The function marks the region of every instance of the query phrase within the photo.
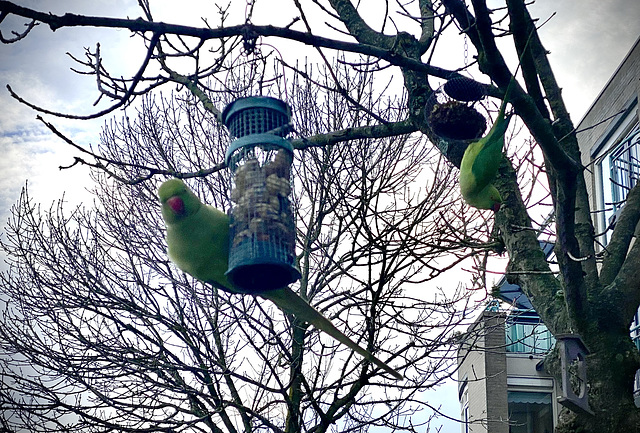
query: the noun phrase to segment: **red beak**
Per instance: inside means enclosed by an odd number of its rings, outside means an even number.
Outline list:
[[[167,204],[172,210],[175,214],[180,215],[184,213],[184,204],[183,200],[179,197],[177,196],[173,196],[175,197],[172,197],[167,200]]]

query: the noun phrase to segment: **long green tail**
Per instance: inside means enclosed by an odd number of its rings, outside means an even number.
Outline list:
[[[379,367],[392,375],[398,380],[404,379],[401,374],[377,358],[372,354],[358,345],[338,329],[326,318],[306,302],[297,294],[287,287],[285,288],[263,292],[258,295],[271,301],[284,311],[306,321],[348,347]]]

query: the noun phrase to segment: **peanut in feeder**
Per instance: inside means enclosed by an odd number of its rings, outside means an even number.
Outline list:
[[[290,142],[284,138],[290,119],[290,108],[283,102],[271,97],[250,97],[237,100],[227,106],[222,114],[222,120],[229,129],[232,141],[225,157],[232,176],[229,268],[226,275],[236,288],[249,293],[280,288],[289,285],[300,278],[300,273],[295,266],[295,227],[291,205],[291,166],[293,159],[293,148]]]

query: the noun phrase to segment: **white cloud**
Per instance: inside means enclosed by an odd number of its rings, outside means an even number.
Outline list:
[[[130,32],[85,28],[63,29],[53,32],[45,25],[39,25],[23,40],[17,43],[0,46],[0,104],[3,108],[0,114],[0,165],[3,175],[0,179],[0,227],[6,222],[9,208],[18,198],[22,188],[28,179],[30,194],[46,206],[67,192],[66,200],[77,204],[81,196],[86,198],[85,188],[91,182],[86,168],[76,167],[69,170],[59,170],[59,165],[69,165],[78,152],[51,133],[36,117],[38,113],[13,99],[4,86],[9,85],[19,96],[32,103],[54,111],[77,114],[91,114],[113,103],[105,100],[98,108],[92,105],[97,97],[95,77],[78,75],[70,69],[80,67],[64,53],[68,52],[85,61],[84,46],[94,50],[97,42],[101,42],[101,51],[105,64],[118,66],[113,73],[126,75],[138,67],[143,46],[131,48]],[[86,2],[82,0],[46,1],[27,0],[20,3],[24,6],[59,14],[71,11],[80,14],[113,16],[140,15],[136,3],[123,0]],[[41,115],[80,145],[97,144],[103,120],[89,121],[68,120]],[[20,31],[25,21],[9,17],[0,28],[6,37],[11,30]]]
[[[60,165],[69,165],[73,160],[73,150],[56,138],[52,138],[51,134],[39,128],[21,130],[15,134],[7,136],[0,136],[0,151],[3,156],[0,160],[0,172],[4,173],[0,178],[0,222],[3,226],[8,217],[8,211],[18,198],[23,187],[28,179],[30,193],[37,202],[42,202],[45,206],[58,199],[66,192],[68,201],[72,204],[78,204],[87,196],[84,186],[89,183],[88,172],[85,168],[78,167],[68,170],[59,170]]]

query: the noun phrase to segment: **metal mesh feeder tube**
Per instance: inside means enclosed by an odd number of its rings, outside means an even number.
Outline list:
[[[289,122],[290,114],[288,107],[285,103],[274,98],[255,97],[239,99],[225,108],[222,118],[234,138],[227,151],[225,159],[231,173],[231,181],[230,240],[229,267],[227,275],[232,285],[237,289],[247,293],[253,293],[281,288],[298,280],[301,275],[295,265],[295,227],[291,203],[291,166],[293,159],[293,148],[290,142],[273,131],[282,131]]]

